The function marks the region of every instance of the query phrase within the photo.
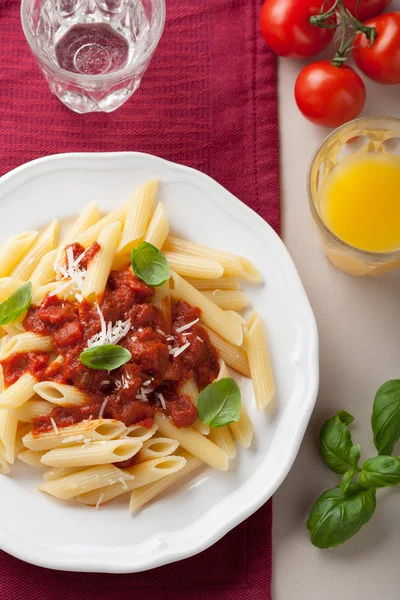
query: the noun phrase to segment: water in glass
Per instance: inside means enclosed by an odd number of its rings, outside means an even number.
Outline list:
[[[27,40],[37,58],[52,91],[63,103],[76,112],[113,111],[129,98],[138,87],[161,35],[165,18],[164,0],[23,0],[21,8],[22,23]]]

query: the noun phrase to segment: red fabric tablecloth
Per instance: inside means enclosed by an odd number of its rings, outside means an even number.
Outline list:
[[[259,213],[279,232],[280,221],[275,59],[263,42],[258,30],[259,0],[167,0],[167,23],[158,49],[138,91],[122,108],[111,114],[77,115],[65,108],[49,91],[24,39],[20,25],[18,0],[0,0],[0,175],[33,158],[55,153],[79,151],[144,151],[202,170],[210,175]],[[0,600],[52,600],[61,596],[65,600],[113,600],[117,598],[206,600],[271,600],[271,501],[210,549],[195,557],[148,572],[132,575],[104,575],[55,572],[25,564],[1,552]]]

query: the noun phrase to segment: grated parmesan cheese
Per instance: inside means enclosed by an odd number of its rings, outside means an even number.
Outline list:
[[[63,439],[61,443],[63,444],[76,442],[83,441],[84,437],[82,434],[81,434],[74,436],[70,436],[64,439]]]
[[[104,493],[101,493],[96,504],[96,507],[94,508],[98,509],[104,498]]]
[[[53,417],[50,417],[50,421],[53,428],[57,436],[59,433],[59,431],[55,421]]]
[[[165,401],[164,397],[162,393],[158,393],[156,394],[160,402],[163,409],[166,410],[167,410],[166,402]]]
[[[174,349],[173,357],[175,358],[181,354],[183,352],[191,345],[190,342],[186,342],[183,346]],[[171,351],[170,352],[171,354]]]
[[[127,485],[125,480],[122,476],[118,478],[118,481],[121,483],[124,490],[128,490],[128,485]]]
[[[99,419],[102,419],[104,414],[105,409],[108,402],[108,396],[103,402],[101,407],[100,410],[99,415]]]
[[[167,337],[167,334],[159,328],[156,328],[155,331],[161,335],[165,337]]]
[[[75,283],[79,290],[83,290],[83,285],[87,272],[85,269],[80,269],[79,266],[86,252],[86,249],[75,261],[74,259],[72,247],[71,246],[66,249],[67,263],[65,267],[57,262],[55,262],[53,266],[55,271],[60,273],[62,275],[62,279],[71,279]],[[80,293],[77,295],[81,297]]]
[[[200,319],[198,318],[193,321],[187,324],[182,326],[177,329],[176,330],[177,333],[181,333],[184,331],[185,331],[197,323]]]
[[[123,321],[119,320],[113,325],[111,321],[106,324],[104,317],[98,304],[94,303],[99,316],[101,328],[100,332],[96,334],[89,339],[87,345],[88,348],[96,346],[101,346],[111,344],[116,344],[127,335],[131,327],[131,320]]]
[[[199,341],[203,343],[204,341],[201,337],[197,336],[196,337]]]

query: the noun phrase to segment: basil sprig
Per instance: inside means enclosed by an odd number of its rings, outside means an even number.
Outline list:
[[[170,272],[169,265],[167,260],[160,250],[150,243],[142,241],[137,248],[132,249],[131,254],[131,262],[132,268],[136,275],[148,285],[156,287],[161,285],[170,278]]]
[[[381,386],[377,392],[374,400],[372,417],[371,421],[374,437],[374,442],[379,454],[386,455],[392,454],[395,443],[399,440],[400,436],[400,380],[390,380]]]
[[[362,465],[362,470],[359,476],[359,483],[366,488],[375,488],[392,487],[400,485],[400,457],[384,456],[381,455],[368,460]]]
[[[227,377],[216,381],[206,387],[199,395],[197,402],[197,409],[200,420],[214,428],[219,428],[233,422],[237,422],[240,418],[241,406],[241,397],[240,390],[234,379]]]
[[[110,371],[119,368],[130,360],[132,355],[128,350],[121,346],[112,344],[92,347],[83,351],[80,355],[80,361],[86,366],[95,370],[105,370]]]
[[[347,426],[354,421],[354,417],[345,411],[339,411],[336,415],[329,419],[323,424],[320,435],[320,445],[321,453],[326,463],[331,470],[338,474],[344,474],[350,470],[358,470],[358,462],[360,455],[360,446],[352,443],[350,430]]]
[[[372,517],[376,506],[376,490],[380,488],[400,486],[400,457],[391,456],[395,443],[400,437],[400,380],[387,381],[378,391],[374,401],[372,420],[372,426],[374,437],[374,442],[379,454],[365,461],[360,469],[358,465],[360,457],[360,444],[353,444],[348,426],[354,421],[353,417],[345,411],[340,411],[323,424],[320,434],[320,446],[322,455],[329,468],[336,473],[342,475],[340,485],[322,494],[312,508],[307,524],[313,544],[320,548],[334,547],[345,542],[358,532]],[[357,482],[352,481],[355,477],[359,478]]]
[[[312,509],[307,523],[307,527],[311,533],[311,540],[314,545],[320,548],[326,548],[335,547],[345,542],[358,532],[371,518],[375,510],[376,504],[376,494],[375,489],[367,489],[355,482],[349,484],[345,494],[339,486],[327,491],[319,497]]]
[[[6,300],[0,304],[0,325],[2,326],[14,322],[29,308],[32,297],[32,286],[31,282],[27,282],[19,288],[10,296]]]

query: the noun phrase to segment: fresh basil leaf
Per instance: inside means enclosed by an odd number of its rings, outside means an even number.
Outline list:
[[[352,482],[354,475],[355,477],[356,471],[354,470],[348,470],[342,477],[340,483],[340,488],[345,496],[346,494],[350,484]]]
[[[2,326],[13,322],[25,312],[29,308],[32,297],[32,286],[31,282],[27,282],[19,288],[10,296],[6,300],[0,304],[0,325]]]
[[[381,455],[368,460],[362,465],[362,470],[359,476],[359,483],[366,488],[373,488],[392,487],[400,485],[400,458]]]
[[[354,482],[349,484],[345,495],[339,486],[329,490],[319,497],[312,509],[307,523],[307,527],[311,533],[311,540],[314,545],[320,548],[326,548],[335,547],[345,542],[358,532],[371,518],[376,508],[376,489],[366,489],[359,484]]]
[[[131,251],[131,259],[132,269],[139,278],[147,284],[156,287],[161,285],[170,278],[170,271],[168,261],[158,248],[148,242],[142,241],[139,246]]]
[[[199,395],[197,402],[198,415],[200,420],[214,428],[219,428],[233,422],[237,422],[240,418],[241,406],[241,394],[238,386],[234,379],[228,377],[216,381],[206,387]]]
[[[87,349],[80,354],[80,361],[86,366],[92,369],[99,370],[105,370],[109,371],[118,368],[128,362],[132,356],[130,352],[122,346],[111,344],[108,345],[91,347],[92,348]]]
[[[354,419],[350,414],[345,411],[339,411],[336,415],[326,421],[321,428],[320,437],[320,448],[323,458],[330,469],[336,473],[343,474],[352,469],[358,469],[359,451],[359,445],[354,446],[351,439],[351,435],[347,425],[351,423]]]
[[[374,401],[371,423],[374,436],[374,443],[380,455],[391,455],[395,444],[400,437],[400,380],[390,380],[381,386],[377,392]]]

